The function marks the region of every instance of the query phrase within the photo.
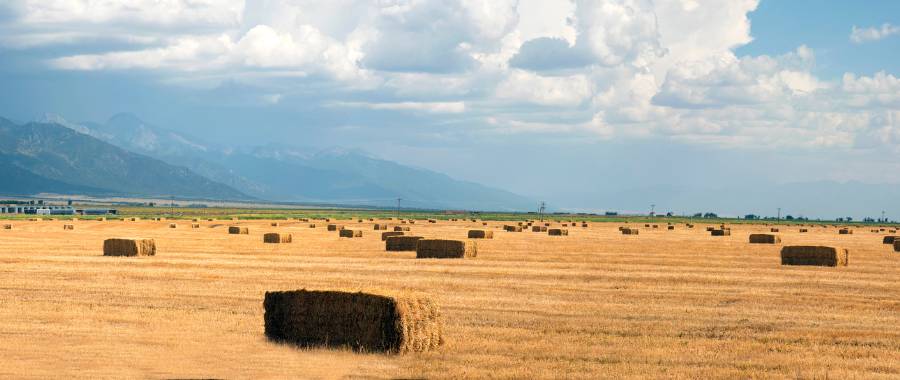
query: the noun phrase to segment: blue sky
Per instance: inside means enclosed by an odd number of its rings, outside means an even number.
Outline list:
[[[13,0],[0,4],[0,115],[26,122],[49,112],[76,121],[102,121],[119,112],[131,112],[149,122],[225,145],[282,143],[315,148],[338,146],[363,149],[377,156],[533,196],[562,207],[592,209],[636,207],[671,189],[714,189],[818,181],[900,184],[900,1],[728,1],[673,0],[369,1],[181,1],[62,2]],[[669,204],[660,207],[675,210],[695,205]],[[623,194],[650,194],[622,200]]]

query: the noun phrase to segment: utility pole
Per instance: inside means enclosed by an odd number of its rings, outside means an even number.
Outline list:
[[[544,203],[546,202],[542,201],[541,200],[539,213],[540,217],[540,221],[543,222],[543,216],[545,209],[546,204]]]
[[[655,204],[651,204],[651,209],[650,216],[654,216],[655,214]]]
[[[170,208],[171,216],[169,217],[173,218],[175,217],[175,213],[174,209],[175,205],[174,196],[173,194],[172,196],[170,196],[171,203],[170,204]]]
[[[881,213],[881,220],[878,222],[885,223],[886,221],[885,212],[884,209]]]
[[[777,210],[777,221],[780,221],[781,210],[780,206]]]
[[[397,203],[396,214],[398,221],[400,218],[400,214],[401,202],[402,198],[398,197],[397,199]]]

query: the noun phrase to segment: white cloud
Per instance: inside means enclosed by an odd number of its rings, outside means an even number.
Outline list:
[[[496,96],[500,99],[538,104],[548,106],[573,107],[583,103],[592,93],[591,85],[585,76],[579,75],[560,77],[542,76],[525,70],[513,70],[506,79],[497,86]]]
[[[858,28],[855,24],[852,28],[850,38],[851,41],[858,44],[868,42],[880,40],[896,34],[900,34],[900,26],[895,26],[889,23],[886,23],[878,27]]]
[[[383,103],[361,102],[337,102],[332,106],[340,107],[361,108],[365,108],[373,110],[412,111],[422,111],[434,113],[461,113],[466,111],[465,102],[405,102]]]

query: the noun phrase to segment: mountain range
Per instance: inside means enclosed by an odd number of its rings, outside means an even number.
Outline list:
[[[394,206],[400,197],[404,207],[451,209],[502,210],[527,210],[533,208],[534,201],[510,192],[454,179],[442,174],[377,158],[362,151],[333,148],[324,150],[287,145],[243,146],[219,146],[189,135],[147,123],[132,114],[118,114],[103,123],[89,122],[71,122],[60,116],[47,114],[38,121],[19,125],[3,118],[0,125],[0,174],[23,179],[12,184],[5,180],[0,186],[0,192],[7,194],[29,194],[41,192],[141,196],[171,196],[191,198],[244,200],[251,199],[285,202],[333,203],[353,205]]]

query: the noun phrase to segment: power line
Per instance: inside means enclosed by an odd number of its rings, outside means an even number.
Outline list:
[[[541,201],[540,206],[539,215],[540,213],[540,221],[542,222],[544,221],[543,216],[545,209],[546,205],[544,201]]]

